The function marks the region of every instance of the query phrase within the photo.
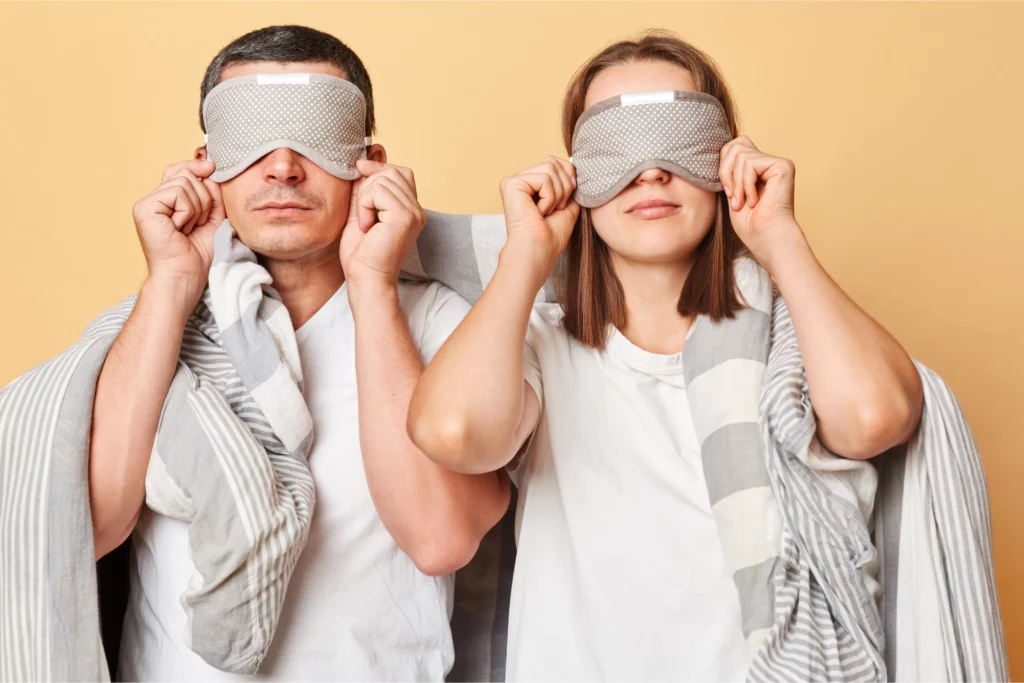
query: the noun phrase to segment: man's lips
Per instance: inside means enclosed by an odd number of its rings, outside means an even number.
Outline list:
[[[309,207],[298,202],[290,201],[270,201],[259,205],[256,210],[270,211],[283,210],[309,210]]]

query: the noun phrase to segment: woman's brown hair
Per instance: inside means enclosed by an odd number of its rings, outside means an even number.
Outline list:
[[[597,348],[604,347],[609,323],[621,329],[626,323],[626,307],[622,286],[613,270],[607,246],[594,229],[589,209],[583,209],[563,255],[556,281],[558,298],[565,312],[563,324],[568,334],[585,345]],[[562,130],[566,148],[571,156],[574,127],[583,112],[587,90],[596,75],[609,66],[638,61],[664,61],[681,66],[691,74],[698,91],[714,96],[724,107],[733,136],[737,135],[737,122],[731,95],[716,65],[708,55],[668,31],[647,31],[635,40],[617,42],[595,55],[576,72],[566,91],[563,107]],[[680,296],[677,310],[683,315],[706,314],[714,321],[732,317],[741,306],[733,274],[733,261],[744,247],[731,226],[727,197],[719,191],[714,225],[695,250],[694,262]]]

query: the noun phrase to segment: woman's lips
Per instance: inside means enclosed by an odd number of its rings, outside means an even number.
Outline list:
[[[665,217],[676,213],[681,209],[679,205],[663,200],[654,199],[639,202],[631,207],[627,212],[630,216],[643,219],[653,219]]]

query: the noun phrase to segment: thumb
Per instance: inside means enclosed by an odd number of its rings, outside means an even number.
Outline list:
[[[366,178],[359,178],[352,182],[350,190],[349,208],[345,226],[346,229],[350,227],[359,227],[359,194]]]
[[[202,226],[198,226],[187,236],[201,256],[204,266],[208,269],[212,263],[214,251],[214,243],[215,235],[221,222],[214,222],[210,220]]]
[[[564,208],[554,211],[547,219],[552,228],[557,232],[559,238],[563,244],[567,243],[577,223],[581,210],[581,206],[573,200],[570,200]]]
[[[388,164],[368,159],[360,159],[356,161],[356,168],[364,177],[372,175],[388,168]]]
[[[211,197],[212,202],[207,224],[211,224],[215,227],[220,225],[226,218],[226,212],[221,191],[220,184],[206,178],[205,177],[202,181],[209,192]]]

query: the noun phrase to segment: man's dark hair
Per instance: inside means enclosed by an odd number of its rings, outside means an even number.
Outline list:
[[[228,64],[265,61],[283,63],[290,62],[327,62],[338,66],[362,93],[366,101],[365,134],[370,137],[375,130],[374,104],[371,81],[363,63],[351,49],[332,35],[308,27],[293,25],[267,27],[250,32],[234,40],[220,51],[208,66],[201,86],[199,115],[201,128],[206,132],[202,114],[202,104],[209,92],[220,82],[222,71]]]

